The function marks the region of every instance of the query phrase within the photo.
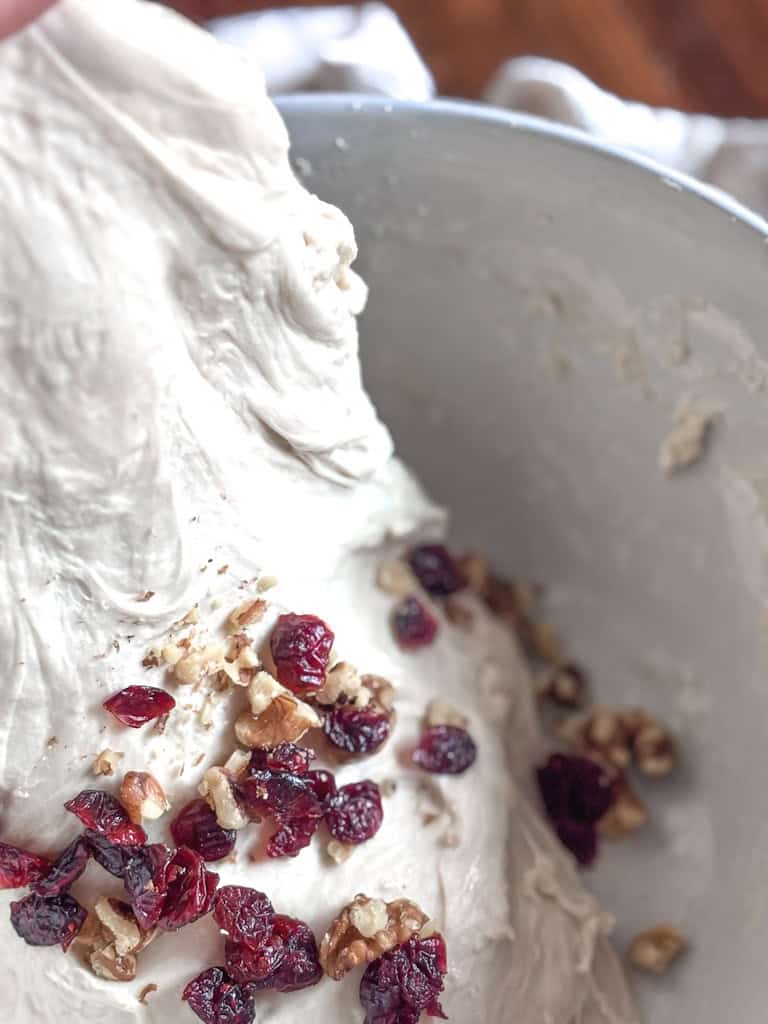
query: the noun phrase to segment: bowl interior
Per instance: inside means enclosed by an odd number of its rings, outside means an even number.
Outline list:
[[[450,104],[427,107],[314,96],[283,102],[298,169],[310,190],[345,209],[355,225],[361,252],[359,267],[373,289],[361,332],[366,381],[404,456],[438,498],[451,508],[456,539],[484,550],[510,575],[546,584],[548,615],[562,627],[567,649],[590,670],[600,700],[639,705],[671,721],[681,738],[684,765],[675,779],[641,787],[653,810],[651,827],[628,843],[609,845],[589,881],[616,915],[620,947],[638,930],[665,920],[681,924],[693,940],[693,953],[664,979],[637,980],[638,996],[651,1024],[718,1024],[736,1017],[745,1024],[764,1020],[768,986],[762,953],[768,946],[768,851],[766,589],[768,474],[768,339],[767,239],[757,218],[659,171],[524,118]],[[718,414],[699,462],[668,478],[659,469],[660,445],[691,407]]]

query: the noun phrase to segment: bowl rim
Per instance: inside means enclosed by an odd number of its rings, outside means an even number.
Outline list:
[[[412,101],[377,95],[352,93],[304,93],[300,92],[273,97],[280,112],[293,113],[305,111],[314,115],[325,113],[365,113],[388,116],[399,113],[414,114],[428,118],[486,123],[491,126],[557,141],[569,146],[590,150],[600,157],[637,169],[658,179],[664,184],[716,208],[761,236],[763,242],[768,243],[768,219],[743,204],[724,190],[660,163],[641,154],[596,137],[578,129],[532,115],[513,111],[476,101],[445,99],[425,101]]]

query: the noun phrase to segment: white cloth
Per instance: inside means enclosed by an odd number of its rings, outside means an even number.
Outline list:
[[[575,68],[545,58],[523,57],[508,61],[497,71],[485,91],[484,99],[495,105],[529,113],[575,127],[718,186],[760,212],[768,213],[768,122],[724,119],[655,108],[625,101],[601,89]],[[436,94],[432,77],[395,13],[379,2],[355,7],[297,8],[216,20],[209,25],[216,35],[228,42],[256,50],[272,94],[299,91],[345,91],[387,95],[399,99],[426,101]]]

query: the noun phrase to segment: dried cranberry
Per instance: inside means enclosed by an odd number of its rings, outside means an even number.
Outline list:
[[[423,1012],[430,1016],[446,1019],[439,1000],[444,984],[443,979],[447,969],[446,947],[442,935],[437,934],[425,939],[413,938],[389,951],[368,965],[360,983],[360,1000],[366,1013],[365,1024],[416,1024]]]
[[[276,973],[284,955],[284,941],[278,936],[273,936],[271,930],[266,939],[261,943],[234,940],[228,938],[225,943],[225,962],[226,970],[233,979],[241,984],[251,986],[257,983],[264,983]],[[268,988],[269,984],[263,984],[259,987]]]
[[[212,908],[219,876],[205,869],[205,863],[199,854],[185,847],[176,850],[165,871],[164,883],[165,893],[162,905],[162,911],[157,923],[159,927],[165,930],[177,930],[197,920],[209,912]]]
[[[91,855],[91,850],[87,837],[81,836],[74,840],[61,854],[43,877],[32,883],[32,891],[43,897],[57,896],[69,889],[72,884],[83,874]]]
[[[138,853],[132,857],[124,867],[123,880],[136,919],[142,928],[150,929],[156,926],[163,912],[168,885],[167,870],[172,855],[164,844],[153,844],[138,849]]]
[[[280,828],[269,840],[266,853],[272,857],[295,856],[308,845],[323,816],[324,809],[314,792],[312,785],[300,776],[285,772],[271,772],[266,770],[257,772],[237,784],[237,797],[252,820],[260,820],[267,815],[273,817]]]
[[[11,889],[28,886],[47,872],[51,865],[47,859],[15,846],[0,842],[0,889]]]
[[[361,755],[374,753],[384,744],[390,733],[390,718],[389,714],[366,707],[359,708],[352,705],[341,705],[326,714],[323,727],[325,734],[333,745],[346,753],[353,755]]]
[[[253,750],[246,774],[250,775],[260,770],[285,771],[304,776],[309,770],[311,762],[315,756],[314,752],[286,741],[273,748]]]
[[[225,830],[218,825],[215,814],[204,799],[195,799],[184,807],[171,824],[171,832],[176,846],[186,846],[198,852],[206,862],[218,861],[229,855],[235,847],[237,834],[235,830]]]
[[[252,947],[245,956],[230,949],[230,959],[242,970],[254,969],[249,982],[255,990],[273,990],[281,992],[289,992],[313,986],[321,980],[323,972],[320,965],[316,940],[310,928],[302,921],[283,915],[275,915],[271,936],[261,947],[258,955],[252,944],[243,944]]]
[[[114,844],[123,845],[139,845],[146,842],[147,835],[140,826],[131,822],[127,811],[115,797],[105,791],[95,790],[84,790],[64,805],[67,810],[74,814],[87,828],[103,835]]]
[[[229,885],[219,889],[216,896],[213,914],[216,923],[235,942],[247,941],[259,945],[270,936],[274,917],[274,909],[270,900],[264,893],[248,887]]]
[[[75,899],[66,894],[50,897],[46,897],[33,893],[20,901],[11,903],[11,922],[17,934],[31,946],[50,946],[59,945],[66,952],[70,945],[81,929],[86,917],[86,912]]]
[[[548,816],[556,823],[562,819],[589,824],[596,824],[611,807],[616,798],[615,783],[600,765],[589,759],[577,756],[555,754],[550,757],[546,765],[537,770],[538,785]]]
[[[122,723],[132,728],[138,728],[150,721],[172,711],[175,706],[175,699],[164,690],[148,686],[134,685],[123,689],[103,703],[103,707]]]
[[[587,865],[593,862],[597,853],[598,843],[596,825],[616,800],[616,784],[600,765],[586,758],[557,754],[550,757],[546,765],[537,770],[537,777],[543,803],[561,841],[573,854],[579,863]]]
[[[295,692],[317,689],[323,685],[335,635],[322,620],[313,615],[283,614],[278,619],[271,636],[271,652],[279,682]]]
[[[469,734],[463,728],[446,725],[430,726],[423,732],[418,746],[413,754],[413,762],[426,771],[442,774],[459,774],[464,772],[474,763],[477,753],[476,745]]]
[[[332,773],[325,770],[314,770],[307,773],[305,780],[311,787],[316,797],[325,811],[328,808],[331,798],[336,794],[337,790],[335,779]]]
[[[255,1015],[253,994],[249,987],[239,985],[233,982],[222,968],[214,967],[205,971],[188,983],[183,992],[182,999],[205,1024],[252,1024]]]
[[[421,602],[415,596],[409,596],[400,600],[393,609],[392,623],[396,641],[403,650],[411,650],[431,644],[437,632],[438,624],[435,618]]]
[[[383,812],[379,788],[373,781],[365,780],[358,783],[349,784],[340,788],[330,802],[330,808],[326,815],[327,826],[332,836],[342,843],[357,844],[370,840],[378,831],[383,821]]]
[[[411,550],[409,557],[409,562],[412,570],[425,590],[431,595],[440,597],[450,595],[464,588],[467,584],[457,564],[447,549],[442,545],[422,545]]]

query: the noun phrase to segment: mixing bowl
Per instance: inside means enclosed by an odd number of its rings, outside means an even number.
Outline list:
[[[360,329],[366,382],[402,453],[437,498],[452,508],[455,539],[483,550],[509,575],[545,584],[547,616],[561,627],[568,651],[588,668],[601,701],[639,705],[671,721],[680,736],[683,766],[674,779],[642,787],[653,817],[644,833],[606,848],[588,882],[617,916],[617,943],[662,920],[683,925],[693,951],[663,979],[637,980],[638,997],[650,1024],[756,1024],[766,1019],[768,930],[768,687],[766,593],[768,533],[768,225],[725,197],[672,173],[535,120],[466,104],[410,105],[373,99],[317,96],[283,100],[297,168],[311,190],[345,209],[357,229],[361,270],[373,290]],[[660,445],[691,408],[715,417],[696,462],[669,476],[659,469]]]

